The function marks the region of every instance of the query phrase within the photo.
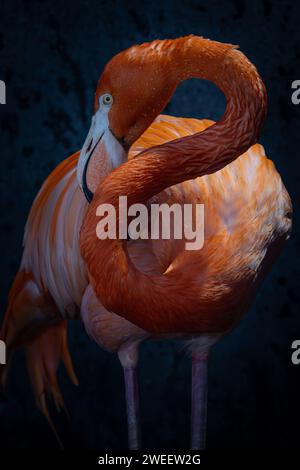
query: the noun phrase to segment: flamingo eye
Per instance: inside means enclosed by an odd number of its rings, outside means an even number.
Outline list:
[[[111,94],[107,93],[105,93],[102,97],[101,99],[103,104],[107,106],[108,106],[112,105],[113,101],[113,98]]]

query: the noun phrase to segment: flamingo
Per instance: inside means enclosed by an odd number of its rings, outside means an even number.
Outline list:
[[[208,357],[211,346],[236,325],[248,309],[266,273],[278,255],[291,230],[291,201],[278,173],[257,140],[266,112],[266,91],[255,68],[244,55],[233,46],[191,36],[171,40],[158,40],[130,48],[116,55],[106,66],[97,86],[95,97],[95,110],[90,130],[82,149],[60,164],[46,180],[32,206],[25,230],[23,255],[19,272],[13,284],[1,334],[8,347],[8,357],[20,344],[26,347],[27,365],[37,404],[52,425],[45,398],[46,389],[50,389],[57,406],[65,407],[56,376],[57,365],[63,360],[73,383],[78,384],[67,345],[66,320],[80,315],[88,333],[103,349],[118,353],[124,372],[127,405],[129,448],[136,449],[140,444],[138,389],[136,374],[139,344],[146,339],[174,337],[184,340],[192,355],[192,410],[191,414],[192,448],[205,448]],[[129,202],[203,203],[205,207],[205,243],[201,250],[194,252],[184,250],[184,240],[99,240],[96,235],[96,209],[102,203],[111,203],[117,208],[119,195],[127,195]],[[227,98],[226,112],[219,123],[160,115],[180,81],[193,77],[209,79],[219,86]],[[3,382],[8,369],[3,369]]]

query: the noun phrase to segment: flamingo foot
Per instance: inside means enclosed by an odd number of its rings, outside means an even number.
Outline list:
[[[65,320],[49,327],[29,344],[26,347],[26,359],[28,371],[37,406],[46,418],[58,441],[61,447],[62,444],[49,414],[46,397],[47,394],[51,396],[58,412],[62,409],[68,416],[68,412],[57,380],[57,370],[62,360],[73,384],[78,386],[78,381],[74,371],[70,354],[68,349],[67,338],[67,324]]]

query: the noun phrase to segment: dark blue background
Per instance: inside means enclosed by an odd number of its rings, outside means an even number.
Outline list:
[[[23,228],[33,199],[43,180],[58,163],[81,146],[87,132],[92,111],[92,100],[96,82],[105,63],[117,52],[134,43],[159,38],[174,37],[192,33],[218,40],[238,44],[258,68],[266,84],[269,96],[269,115],[261,137],[267,153],[275,162],[293,199],[295,214],[293,235],[260,292],[255,305],[236,330],[214,347],[209,368],[208,448],[236,448],[295,447],[299,446],[300,404],[300,368],[291,364],[291,342],[300,337],[299,292],[299,188],[300,108],[291,104],[291,81],[300,78],[300,41],[299,26],[300,10],[298,2],[265,0],[260,2],[175,0],[166,1],[70,0],[62,2],[2,0],[0,7],[0,78],[7,83],[7,105],[0,106],[1,270],[1,316],[5,310],[7,294],[20,261]],[[122,372],[116,357],[102,351],[88,339],[80,323],[74,323],[70,329],[71,349],[81,386],[75,389],[60,370],[60,380],[71,417],[70,421],[54,413],[59,432],[67,448],[124,448],[127,444]],[[176,343],[150,343],[143,346],[139,368],[144,446],[148,448],[180,448],[189,446],[190,376],[190,360]],[[0,403],[0,447],[56,447],[56,443],[46,422],[36,409],[24,367],[24,358],[20,352],[16,358],[10,377],[7,400]],[[174,115],[219,118],[226,105],[221,94],[213,85],[191,81],[180,86],[166,111]]]

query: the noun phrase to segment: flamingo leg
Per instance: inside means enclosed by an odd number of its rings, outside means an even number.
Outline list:
[[[140,445],[140,432],[139,409],[139,392],[138,387],[137,372],[136,367],[124,367],[124,377],[125,381],[126,401],[127,412],[128,434],[128,442],[130,450],[137,450]]]
[[[208,378],[208,355],[205,354],[193,353],[192,360],[192,393],[191,406],[192,404],[191,413],[191,448],[194,450],[201,450],[205,449],[206,443],[206,432],[207,410],[207,400]]]
[[[128,430],[128,444],[130,450],[138,450],[140,446],[140,431],[139,408],[139,392],[137,372],[138,355],[140,339],[126,344],[120,347],[118,351],[118,356],[124,372],[125,389],[126,397],[127,418]]]

